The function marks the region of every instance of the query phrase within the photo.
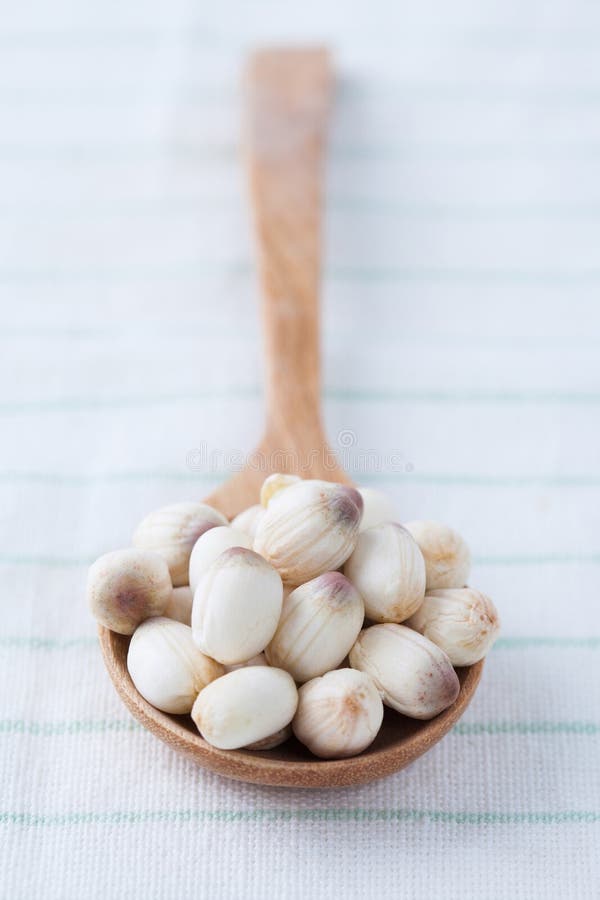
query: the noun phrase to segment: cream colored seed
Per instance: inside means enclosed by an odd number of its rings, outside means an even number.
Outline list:
[[[183,587],[173,588],[169,602],[163,613],[164,616],[182,623],[189,626],[191,625],[191,616],[193,596],[191,589],[187,586],[181,586]]]
[[[276,632],[265,652],[269,664],[286,669],[299,684],[337,667],[346,656],[358,636],[364,620],[364,605],[359,592],[340,572],[328,572],[293,590],[284,600],[281,618]]]
[[[266,738],[248,745],[245,749],[257,751],[264,751],[273,749],[279,746],[292,737],[292,730],[291,725],[288,725]]]
[[[362,499],[355,489],[337,484],[315,480],[302,480],[274,494],[259,523],[253,548],[268,560],[279,572],[284,582],[293,585],[299,585],[325,572],[335,570],[348,558],[356,543],[362,510]]]
[[[206,504],[190,502],[183,502],[166,506],[149,513],[139,524],[133,536],[134,547],[155,551],[164,557],[167,562],[174,587],[188,585],[188,570],[190,554],[194,545],[201,534],[213,527],[227,524],[227,519],[219,512]]]
[[[281,612],[283,593],[281,578],[275,569],[257,553],[247,549],[236,547],[222,552],[208,569],[201,579],[195,593],[192,612],[192,624],[194,639],[203,652],[226,665],[230,665],[245,662],[262,651],[272,638],[276,630]]]
[[[191,715],[203,738],[211,744],[222,749],[237,749],[270,738],[290,723],[295,713],[298,700],[296,687],[290,675],[282,670],[263,666],[240,668],[214,681],[201,691],[193,707]]]
[[[438,522],[426,520],[415,520],[405,524],[405,528],[411,533],[420,548],[425,560],[427,579],[427,591],[445,588],[459,588],[466,585],[470,571],[471,561],[469,548],[458,532],[448,526]]]
[[[405,624],[422,634],[446,652],[453,665],[460,666],[472,665],[484,657],[490,649],[498,635],[500,627],[497,611],[490,598],[481,592],[470,588],[449,589],[428,591],[420,608]]]
[[[410,534],[401,526],[395,523],[384,523],[360,533],[355,549],[344,566],[344,573],[355,586],[363,597],[367,617],[375,622],[402,622],[416,611],[424,598],[426,578],[425,565],[420,549]]]
[[[430,719],[451,705],[457,698],[460,687],[458,678],[447,655],[431,641],[406,626],[395,624],[380,624],[363,630],[349,655],[351,666],[370,675],[382,696],[384,703],[403,714],[416,719]]]
[[[252,543],[255,537],[256,531],[258,524],[264,513],[264,509],[260,504],[256,504],[238,514],[231,522],[232,527],[247,534]]]
[[[367,487],[359,487],[358,489],[363,499],[364,508],[360,526],[360,531],[364,531],[367,529],[383,523],[397,521],[397,517],[394,505],[388,496],[382,492],[373,488]]]
[[[265,654],[261,652],[245,662],[226,666],[226,671],[234,671],[240,668],[254,666],[269,666]]]
[[[146,550],[128,548],[108,553],[100,557],[89,569],[87,583],[87,600],[93,615],[104,626],[117,633],[131,635],[139,624],[149,617],[162,615],[171,598],[172,587],[167,564],[159,554]]]
[[[224,674],[223,666],[203,654],[193,642],[191,627],[163,616],[144,621],[136,630],[130,642],[127,659],[129,673],[138,691],[147,701],[160,710],[173,714],[189,714],[200,691],[210,682]]]
[[[314,754],[322,758],[343,758],[353,756],[365,750],[376,737],[383,719],[383,704],[375,684],[367,674],[346,667],[332,671],[308,682],[299,689],[298,708],[292,724],[295,736]]]
[[[280,473],[276,473],[267,477],[263,483],[260,494],[260,501],[263,508],[267,507],[271,499],[277,492],[294,484],[301,480],[298,476]]]
[[[230,526],[217,526],[203,533],[196,542],[192,550],[189,563],[189,586],[194,593],[201,578],[218,556],[226,550],[235,547],[251,549],[251,540],[247,534],[239,529],[235,529]]]

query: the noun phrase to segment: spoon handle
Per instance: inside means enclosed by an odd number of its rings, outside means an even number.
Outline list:
[[[296,431],[301,424],[320,427],[319,302],[322,171],[332,86],[332,75],[329,54],[325,48],[287,49],[258,50],[250,57],[245,76],[246,99],[245,146],[257,243],[258,266],[263,298],[263,321],[266,368],[267,433],[278,435]]]

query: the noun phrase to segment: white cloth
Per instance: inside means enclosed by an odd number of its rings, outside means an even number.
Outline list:
[[[303,898],[589,898],[600,893],[599,493],[600,315],[597,301],[600,200],[600,17],[584,1],[467,3],[250,3],[88,4],[35,2],[5,9],[0,37],[2,132],[0,140],[0,288],[2,292],[0,492],[2,619],[0,642],[0,894],[8,898]],[[346,446],[350,466],[358,449],[375,449],[384,460],[363,479],[392,493],[401,518],[436,518],[454,524],[471,543],[476,561],[471,582],[494,597],[503,618],[503,638],[489,658],[479,692],[457,729],[408,770],[369,786],[326,792],[266,789],[225,781],[182,759],[132,722],[106,676],[83,597],[86,563],[102,552],[127,544],[140,516],[163,503],[204,496],[221,475],[190,469],[203,446],[223,472],[229,451],[251,449],[262,422],[260,345],[246,200],[236,152],[239,110],[236,84],[244,51],[253,44],[281,39],[330,41],[337,51],[339,86],[328,171],[327,262],[323,303],[324,405],[331,442]]]

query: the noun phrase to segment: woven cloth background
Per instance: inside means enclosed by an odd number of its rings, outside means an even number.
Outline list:
[[[390,3],[178,1],[137,4],[35,0],[5,8],[0,29],[0,281],[2,320],[0,363],[0,557],[2,617],[0,644],[0,896],[8,898],[331,898],[588,898],[600,895],[600,629],[597,586],[600,563],[600,336],[598,234],[600,215],[600,12],[584,0]],[[363,451],[374,461],[356,480],[381,486],[395,497],[400,518],[430,517],[454,523],[469,540],[476,558],[472,583],[491,593],[503,616],[503,636],[490,656],[478,695],[457,729],[406,772],[358,789],[310,793],[252,787],[222,780],[179,758],[132,722],[105,676],[83,592],[87,564],[100,553],[126,544],[140,515],[162,503],[204,496],[259,436],[262,418],[261,357],[247,208],[237,155],[239,67],[245,51],[255,43],[282,39],[329,41],[336,50],[339,80],[329,159],[323,321],[325,421],[332,441],[355,472]]]

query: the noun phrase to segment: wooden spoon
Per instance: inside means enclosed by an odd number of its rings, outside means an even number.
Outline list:
[[[258,244],[259,271],[262,285],[266,367],[267,417],[264,438],[244,469],[214,491],[206,500],[230,518],[257,501],[262,480],[272,471],[287,471],[307,477],[350,483],[328,446],[321,423],[319,389],[318,305],[320,266],[321,175],[333,73],[328,52],[322,48],[260,50],[251,57],[246,73],[247,101],[246,145]],[[344,760],[318,761],[294,739],[271,751],[222,751],[204,742],[189,717],[177,717],[160,712],[144,700],[134,686],[125,667],[129,638],[100,627],[99,634],[106,667],[119,695],[132,713],[146,728],[175,749],[217,773],[248,782],[297,787],[323,787],[349,785],[378,778],[403,768],[433,746],[457,721],[468,704],[480,679],[483,663],[457,670],[462,689],[455,703],[436,718],[425,722],[411,720],[388,709],[378,738],[362,755]]]

